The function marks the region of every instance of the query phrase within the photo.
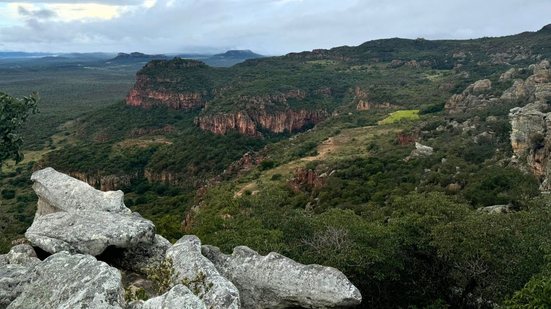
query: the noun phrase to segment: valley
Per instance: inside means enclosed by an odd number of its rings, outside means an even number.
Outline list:
[[[31,188],[30,174],[35,170],[49,166],[102,190],[124,190],[124,204],[155,224],[156,232],[172,242],[190,233],[228,253],[243,244],[263,255],[276,251],[304,264],[322,264],[340,269],[360,291],[363,297],[362,308],[492,308],[496,306],[522,308],[535,296],[530,287],[549,280],[551,201],[549,197],[549,115],[551,100],[551,27],[547,26],[538,31],[502,37],[461,40],[392,39],[371,41],[355,47],[342,47],[247,60],[229,67],[214,67],[194,59],[147,59],[147,64],[113,65],[92,69],[71,64],[47,68],[8,68],[0,78],[0,90],[21,97],[33,89],[41,93],[40,113],[31,117],[24,132],[26,160],[18,165],[4,165],[1,178],[0,251],[8,251],[12,240],[19,239],[33,220],[37,199]]]

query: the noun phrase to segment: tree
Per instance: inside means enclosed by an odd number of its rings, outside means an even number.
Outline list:
[[[21,151],[23,140],[21,136],[18,132],[30,114],[36,113],[38,97],[34,93],[27,97],[24,97],[20,99],[12,97],[4,93],[0,92],[0,169],[4,161],[12,159],[19,163],[23,159],[23,155]]]

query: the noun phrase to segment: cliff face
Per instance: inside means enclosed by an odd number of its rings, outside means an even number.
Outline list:
[[[325,110],[317,110],[312,111],[303,109],[299,110],[287,109],[289,110],[270,113],[265,111],[255,112],[239,112],[231,114],[222,114],[208,115],[197,117],[196,123],[201,129],[212,132],[216,134],[223,135],[232,130],[236,130],[241,134],[252,136],[260,136],[260,129],[274,133],[295,132],[309,125],[314,125],[327,118],[328,114]]]
[[[132,181],[138,178],[138,174],[130,175],[109,175],[89,174],[81,172],[70,172],[69,175],[80,180],[85,182],[94,187],[103,191],[108,191],[119,190],[130,185]]]
[[[532,173],[541,180],[541,190],[547,191],[551,190],[551,111],[550,107],[551,97],[551,73],[550,66],[548,61],[544,61],[530,68],[534,74],[524,81],[518,79],[513,86],[503,94],[502,100],[522,103],[527,101],[529,103],[523,107],[518,107],[511,110],[509,115],[511,123],[511,144],[515,157]]]
[[[175,109],[183,109],[187,110],[191,109],[200,108],[206,104],[202,93],[198,92],[176,92],[160,88],[161,89],[153,90],[152,86],[161,82],[145,75],[138,75],[135,86],[131,89],[126,99],[126,104],[133,106],[145,108],[150,108],[156,105],[163,105]]]

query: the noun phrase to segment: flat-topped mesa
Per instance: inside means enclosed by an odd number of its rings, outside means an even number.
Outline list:
[[[145,65],[143,69],[138,72],[136,82],[134,86],[130,91],[126,98],[126,103],[131,106],[146,108],[151,108],[155,106],[166,106],[174,109],[185,110],[189,110],[203,107],[206,103],[205,92],[201,90],[190,85],[186,85],[186,81],[182,80],[177,74],[165,76],[165,72],[183,72],[191,74],[189,83],[192,83],[193,76],[197,71],[201,71],[209,68],[207,65],[199,61],[176,58],[172,60],[154,60]],[[204,82],[201,78],[197,78],[200,82]]]

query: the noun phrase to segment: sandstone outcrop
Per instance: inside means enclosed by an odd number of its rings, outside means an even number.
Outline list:
[[[86,183],[59,172],[51,168],[45,168],[34,173],[30,178],[34,181],[33,188],[39,197],[35,219],[25,234],[26,238],[34,245],[50,253],[65,251],[95,255],[101,254],[107,247],[112,246],[119,248],[130,248],[142,244],[150,244],[154,241],[155,233],[155,228],[152,222],[134,214],[123,204],[123,191],[109,192],[103,192],[95,189]]]
[[[500,103],[498,99],[493,97],[489,92],[492,88],[492,84],[490,80],[484,79],[486,80],[480,80],[470,85],[460,94],[453,95],[445,104],[445,110],[450,114],[454,114],[466,112],[467,110],[479,109]]]
[[[203,254],[211,260],[222,275],[234,283],[240,291],[243,308],[285,308],[298,306],[308,308],[319,308],[353,306],[361,303],[361,295],[358,289],[340,272],[334,268],[317,265],[303,265],[281,255],[273,252],[266,256],[262,256],[247,247],[241,246],[235,248],[232,255],[224,255],[218,248],[210,246],[203,246]]]
[[[201,250],[201,241],[195,236],[189,235],[183,237],[170,248],[167,252],[167,257],[172,260],[176,276],[172,279],[175,283],[184,281],[188,282],[209,308],[240,308],[240,293],[233,283],[229,281],[221,275],[211,261],[202,255]]]
[[[87,183],[80,181],[65,174],[55,171],[53,168],[50,167],[34,172],[30,179],[34,182],[33,189],[39,198],[37,213],[38,216],[60,211],[69,212],[77,212],[81,210],[90,210],[120,213],[130,213],[130,211],[124,204],[122,191],[117,191],[103,192],[95,189]]]
[[[32,281],[24,287],[22,293],[6,308],[10,309],[43,308],[104,308],[109,309],[124,308],[123,288],[121,281],[121,276],[117,269],[111,267],[105,263],[97,260],[92,256],[76,254],[72,255],[66,252],[61,252],[49,257],[35,267],[32,271]]]
[[[220,135],[224,135],[230,131],[234,130],[244,135],[255,136],[260,136],[261,131],[268,131],[274,133],[294,132],[302,129],[310,125],[314,125],[327,118],[328,114],[323,110],[298,110],[286,109],[288,110],[269,113],[265,111],[253,111],[222,114],[205,115],[197,117],[195,121],[198,126],[202,129]]]
[[[549,180],[551,175],[551,107],[549,103],[551,102],[551,71],[549,62],[545,60],[530,67],[534,74],[524,81],[516,81],[512,88],[506,91],[507,98],[514,98],[520,97],[523,99],[516,101],[520,106],[523,101],[530,102],[522,107],[518,107],[511,109],[509,116],[511,124],[511,144],[515,158],[520,160],[541,182],[541,190],[547,191],[551,190],[551,184]]]

